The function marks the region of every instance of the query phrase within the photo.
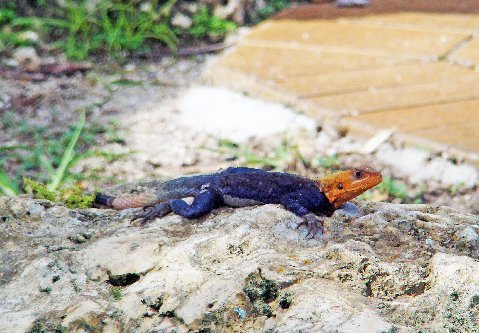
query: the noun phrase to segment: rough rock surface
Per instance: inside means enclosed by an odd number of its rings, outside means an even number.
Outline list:
[[[400,205],[357,201],[358,209],[339,210],[326,224],[327,234],[321,239],[304,240],[304,230],[294,228],[300,219],[276,205],[234,209],[224,207],[199,220],[189,221],[171,214],[142,228],[129,223],[133,210],[121,211],[91,209],[73,211],[46,201],[19,198],[11,199],[0,196],[0,332],[48,332],[62,329],[68,332],[348,332],[479,332],[479,216],[460,213],[449,208],[420,205]]]

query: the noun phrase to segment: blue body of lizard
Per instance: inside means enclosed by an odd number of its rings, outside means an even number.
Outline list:
[[[161,184],[157,190],[156,203],[147,205],[147,209],[136,215],[134,219],[142,219],[142,225],[155,218],[164,216],[172,211],[179,215],[190,219],[202,216],[214,209],[223,206],[239,207],[266,204],[280,204],[297,216],[303,217],[303,224],[307,224],[310,235],[322,230],[323,223],[322,219],[317,217],[331,216],[337,207],[314,180],[292,174],[279,172],[269,172],[259,169],[238,167],[240,168],[229,168],[219,173],[178,178]],[[101,194],[97,194],[97,202],[115,207],[114,198]],[[356,169],[354,177],[362,177],[369,176],[368,171],[372,170],[374,175],[379,174],[368,167],[364,172]],[[194,201],[190,205],[180,198],[194,196]],[[361,188],[361,192],[372,186],[368,185]],[[341,183],[341,192],[346,191]]]

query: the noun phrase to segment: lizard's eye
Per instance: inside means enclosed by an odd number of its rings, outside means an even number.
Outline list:
[[[344,189],[343,188],[343,184],[340,182],[339,184],[338,182],[337,188],[340,190]]]
[[[362,175],[361,171],[356,171],[355,173],[355,177],[358,178],[360,178]]]

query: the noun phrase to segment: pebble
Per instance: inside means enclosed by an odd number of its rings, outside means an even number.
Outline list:
[[[21,47],[17,48],[13,55],[13,58],[17,61],[20,66],[27,68],[32,71],[38,70],[40,66],[41,62],[41,60],[36,51],[33,47]]]
[[[475,245],[479,240],[479,236],[477,233],[472,227],[468,226],[461,231],[457,233],[456,234],[457,239],[464,242],[468,244]]]

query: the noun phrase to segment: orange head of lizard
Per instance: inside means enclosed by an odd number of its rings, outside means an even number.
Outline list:
[[[344,203],[356,197],[371,188],[377,185],[382,181],[382,177],[381,173],[369,167],[362,167],[338,172],[326,177],[320,179],[315,183],[326,196],[335,209]]]

